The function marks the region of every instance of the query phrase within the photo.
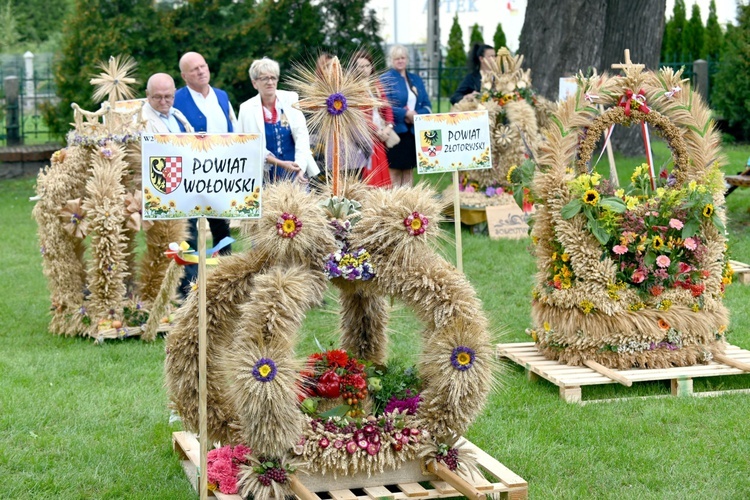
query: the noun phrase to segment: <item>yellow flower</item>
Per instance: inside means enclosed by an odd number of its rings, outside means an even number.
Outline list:
[[[651,245],[653,249],[657,251],[663,247],[664,243],[663,239],[659,236],[658,235],[653,238]]]
[[[237,207],[238,202],[236,202],[238,201],[233,199],[232,201],[231,199],[230,206],[233,207]]]
[[[194,211],[199,212],[201,211],[201,207],[200,205],[197,205],[194,207]]]
[[[691,180],[688,186],[690,191],[695,191],[697,187],[697,183],[695,180]]]
[[[634,210],[638,205],[639,201],[637,197],[627,196],[625,198],[626,208],[629,210]]]
[[[170,200],[169,203],[169,207],[171,208],[175,208],[176,206],[176,204],[174,200]]]
[[[579,307],[583,312],[584,314],[588,314],[594,309],[594,305],[591,301],[585,300],[584,300],[579,303]]]
[[[465,352],[461,352],[457,355],[456,360],[459,365],[465,366],[471,363],[471,356],[469,353]]]
[[[411,222],[411,230],[416,231],[422,228],[422,221],[420,217],[415,217]]]
[[[557,252],[553,252],[552,257],[551,255],[551,260],[553,261],[557,260]]]
[[[662,311],[667,311],[671,308],[672,304],[672,301],[668,299],[664,299],[658,304],[657,309],[664,310]]]
[[[614,194],[616,197],[623,198],[625,194],[624,189],[617,189]]]
[[[262,364],[258,369],[258,371],[262,378],[266,378],[270,373],[273,369],[267,364]]]
[[[713,215],[714,211],[714,209],[713,205],[709,203],[704,206],[702,213],[704,217],[709,218]]]
[[[571,281],[569,278],[565,278],[561,281],[561,285],[560,285],[562,289],[568,289],[572,286]]]
[[[597,173],[596,173],[591,176],[590,181],[592,186],[597,186],[600,184],[601,174]]]
[[[565,253],[563,253],[560,257],[563,262],[568,262],[570,258],[569,254]]]
[[[584,193],[582,198],[583,202],[592,206],[596,206],[600,198],[599,194],[596,190],[590,189]]]
[[[549,323],[545,321],[543,324],[543,329],[544,327],[545,332],[549,332],[551,329],[551,327]]]
[[[295,231],[296,229],[296,225],[293,219],[285,219],[281,229],[285,232],[283,233],[289,234]]]
[[[656,195],[659,197],[663,197],[666,191],[663,187],[660,187],[656,189]]]
[[[694,303],[691,307],[691,310],[694,312],[698,312],[700,311],[700,307],[698,303]]]
[[[636,311],[641,310],[645,308],[645,304],[643,302],[639,302],[634,304],[633,304],[629,307],[631,311]]]
[[[507,182],[512,183],[512,175],[514,171],[514,170],[518,168],[517,165],[512,165],[508,170],[506,177]]]

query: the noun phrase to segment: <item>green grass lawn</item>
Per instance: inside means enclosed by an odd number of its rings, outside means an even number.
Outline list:
[[[49,301],[29,198],[33,194],[34,178],[0,182],[0,206],[3,216],[0,317],[0,466],[4,481],[0,498],[111,499],[167,499],[196,498],[171,448],[170,434],[181,426],[170,423],[163,378],[164,340],[149,345],[138,340],[110,341],[98,346],[90,340],[57,337],[47,332]],[[750,497],[750,436],[747,423],[750,394],[740,394],[709,398],[654,398],[577,406],[560,401],[557,387],[545,381],[528,382],[521,367],[507,364],[501,375],[501,389],[490,396],[485,410],[466,436],[529,482],[530,498],[612,498],[678,499],[695,498],[741,499]],[[529,341],[523,330],[530,325],[530,293],[535,266],[527,241],[494,241],[463,229],[464,270],[478,292],[498,341]],[[750,262],[750,190],[740,189],[728,198],[730,252],[735,260]],[[417,357],[421,326],[402,304],[395,302],[391,325],[391,354],[412,363]],[[336,341],[335,297],[332,291],[323,308],[311,311],[305,323],[299,351],[304,354],[315,349],[314,336],[324,344]],[[746,305],[750,299],[750,287],[737,284],[728,288],[726,301],[733,315],[729,341],[750,350],[750,325]],[[670,394],[668,382],[636,383],[631,389],[612,385],[584,389],[584,399]],[[695,380],[695,391],[750,387],[750,375]],[[750,147],[728,147],[729,174],[741,170],[750,152]],[[643,160],[616,158],[621,179],[627,177],[631,168]],[[452,225],[444,224],[448,242],[442,252],[452,261]],[[667,159],[666,147],[657,144],[655,154],[657,166]],[[424,180],[444,186],[450,178],[429,178]]]

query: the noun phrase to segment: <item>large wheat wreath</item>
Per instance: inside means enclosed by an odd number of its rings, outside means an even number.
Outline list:
[[[725,253],[723,179],[718,167],[720,162],[719,137],[707,106],[678,73],[666,67],[657,73],[643,71],[637,67],[626,67],[624,76],[580,78],[577,94],[559,105],[538,156],[538,169],[532,188],[540,201],[532,233],[538,265],[532,310],[534,326],[532,332],[543,355],[572,365],[592,360],[613,368],[682,366],[709,361],[714,353],[722,352],[729,313],[722,302],[724,285],[732,279],[727,276]],[[648,122],[667,142],[673,153],[673,170],[662,173],[662,180],[669,179],[665,186],[640,197],[626,197],[615,191],[622,201],[609,201],[611,208],[620,205],[620,215],[599,207],[605,196],[600,177],[590,165],[593,150],[611,124],[635,125]],[[628,254],[636,232],[617,235],[607,246],[601,242],[604,231],[597,220],[593,229],[583,210],[569,210],[584,206],[607,218],[605,223],[618,224],[627,217],[631,225],[656,215],[666,201],[686,194],[706,201],[692,237],[682,238],[675,231],[684,225],[677,217],[662,226],[643,229],[653,236],[636,241],[637,255]],[[640,265],[628,281],[622,278],[629,255]],[[650,273],[657,273],[659,285],[637,288]],[[677,262],[674,255],[689,255],[694,265]],[[585,184],[589,188],[582,199],[572,191]],[[687,204],[675,208],[675,214],[687,214]]]

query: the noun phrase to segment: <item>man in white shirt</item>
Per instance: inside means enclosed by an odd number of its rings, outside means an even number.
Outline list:
[[[183,114],[173,106],[176,88],[173,78],[165,73],[156,73],[148,79],[146,90],[147,101],[142,110],[142,116],[146,122],[145,131],[151,133],[170,133],[193,132],[193,128]]]
[[[196,132],[219,133],[233,133],[236,120],[235,114],[226,92],[210,86],[210,70],[203,56],[196,52],[188,52],[182,56],[179,63],[181,75],[187,86],[176,91],[173,106],[183,113]],[[230,236],[229,220],[224,219],[208,218],[213,244],[217,245],[224,237]],[[186,265],[185,274],[180,285],[180,291],[183,296],[188,295],[192,283],[197,277],[197,265]],[[196,219],[188,219],[188,226],[190,235],[187,241],[193,249],[197,249],[197,228]],[[231,253],[231,244],[219,251],[222,255]]]

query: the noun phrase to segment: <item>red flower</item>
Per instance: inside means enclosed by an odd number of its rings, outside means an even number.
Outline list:
[[[331,350],[326,353],[329,366],[340,367],[345,367],[349,359],[347,353],[343,350],[339,349],[337,350]]]
[[[660,285],[653,285],[649,290],[651,294],[655,297],[656,297],[660,296],[663,292],[664,291],[664,287]]]

